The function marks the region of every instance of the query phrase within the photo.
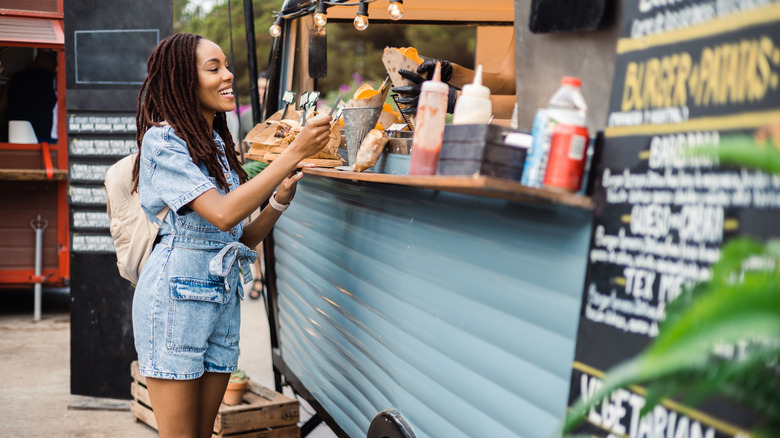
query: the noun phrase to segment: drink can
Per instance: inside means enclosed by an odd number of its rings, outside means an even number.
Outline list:
[[[544,177],[546,166],[550,135],[551,122],[548,116],[548,110],[542,109],[536,112],[531,134],[532,136],[532,144],[527,156],[521,179],[521,183],[527,186],[534,187],[541,187]]]
[[[581,185],[586,159],[586,153],[589,142],[589,135],[586,127],[570,124],[560,123],[555,126],[551,138],[546,171],[544,175],[543,186],[573,192],[578,191]]]

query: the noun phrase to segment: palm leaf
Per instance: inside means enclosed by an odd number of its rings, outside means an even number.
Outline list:
[[[589,401],[579,400],[571,410],[564,423],[564,431],[570,430],[582,421],[588,410],[617,388],[650,382],[643,414],[664,398],[687,392],[686,401],[695,404],[707,397],[716,394],[726,395],[750,407],[764,416],[768,423],[780,422],[777,410],[780,403],[780,392],[777,385],[769,385],[770,390],[759,394],[749,376],[761,376],[763,382],[778,382],[777,374],[766,369],[767,361],[780,359],[780,273],[774,270],[742,272],[744,259],[754,256],[770,257],[777,262],[779,243],[775,240],[765,246],[749,239],[734,239],[723,247],[720,261],[713,265],[713,275],[711,280],[689,289],[668,308],[667,318],[661,325],[658,336],[650,346],[637,357],[617,366],[608,372],[601,388]],[[737,343],[745,339],[762,340],[745,360],[733,361],[715,359],[711,353],[717,345]]]
[[[729,164],[741,166],[776,174],[780,174],[780,149],[769,140],[763,145],[757,144],[755,138],[745,135],[729,135],[720,137],[719,145],[714,151],[710,151],[708,154],[714,153],[722,164]]]
[[[243,168],[247,173],[250,180],[252,178],[261,172],[268,164],[264,162],[251,160],[247,162],[242,165]]]

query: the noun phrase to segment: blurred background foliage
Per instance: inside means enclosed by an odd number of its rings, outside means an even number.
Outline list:
[[[328,77],[318,81],[318,89],[324,93],[337,89],[343,84],[348,84],[355,72],[374,87],[378,87],[387,75],[386,71],[381,59],[385,47],[415,47],[421,55],[451,61],[470,68],[474,66],[475,27],[462,26],[412,25],[378,23],[372,24],[364,31],[357,31],[351,23],[330,23],[326,26],[328,33]]]
[[[342,93],[346,97],[365,81],[377,88],[387,75],[381,60],[384,47],[415,47],[421,55],[455,62],[469,68],[474,68],[476,27],[470,26],[406,25],[401,22],[381,22],[377,19],[372,21],[365,31],[357,31],[350,21],[339,22],[332,20],[326,24],[328,48],[328,76],[317,81],[316,87],[323,95],[323,101]],[[217,43],[230,59],[231,55],[231,29],[236,91],[241,105],[249,105],[249,74],[244,13],[244,2],[240,0],[215,0],[209,11],[191,0],[174,0],[174,32],[197,33]],[[281,9],[283,1],[253,0],[253,7],[256,47],[259,73],[267,67],[272,40],[268,31],[274,20],[276,11]],[[370,9],[371,18],[384,16],[385,12]]]
[[[244,12],[244,2],[240,0],[215,0],[209,11],[188,0],[173,0],[174,24],[174,32],[196,33],[213,41],[221,47],[230,60],[231,56],[231,32],[233,53],[234,89],[242,106],[250,103],[249,90],[249,73]],[[256,52],[258,63],[258,72],[264,70],[267,64],[272,38],[267,32],[275,17],[275,11],[281,8],[282,1],[254,1],[253,6]]]

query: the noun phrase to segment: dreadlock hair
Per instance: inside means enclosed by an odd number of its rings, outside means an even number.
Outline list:
[[[134,191],[138,188],[141,149],[143,136],[149,128],[167,122],[186,143],[194,163],[204,162],[210,176],[215,178],[220,188],[227,192],[229,187],[217,157],[218,149],[201,110],[201,104],[198,93],[199,79],[196,64],[198,44],[203,37],[195,34],[179,33],[163,39],[154,50],[147,61],[147,76],[142,85],[138,99],[138,110],[136,116],[136,140],[139,152],[135,161],[132,175]],[[228,130],[225,112],[217,112],[212,126],[226,143],[226,154],[229,165],[237,172],[241,184],[249,179],[240,163],[234,142]]]

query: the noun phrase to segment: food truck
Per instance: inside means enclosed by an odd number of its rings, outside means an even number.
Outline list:
[[[722,136],[740,136],[748,141],[759,127],[778,122],[778,3],[599,1],[405,1],[402,20],[387,19],[384,11],[402,2],[370,2],[284,2],[271,31],[276,37],[270,57],[271,86],[267,117],[291,102],[284,94],[320,91],[322,59],[310,46],[322,47],[322,29],[340,23],[350,27],[358,14],[389,33],[393,26],[435,25],[472,28],[475,36],[474,62],[489,72],[500,64],[508,40],[515,39],[516,132],[532,132],[536,112],[546,106],[566,75],[579,78],[587,108],[586,126],[593,138],[592,184],[577,193],[527,186],[516,180],[484,175],[409,175],[410,155],[386,150],[374,167],[364,172],[326,168],[305,169],[294,201],[264,243],[265,281],[277,391],[287,384],[307,399],[338,436],[511,437],[554,437],[574,399],[597,386],[607,369],[641,350],[655,337],[667,303],[689,283],[706,278],[723,242],[741,233],[766,238],[778,235],[775,179],[745,170],[734,173],[709,163],[673,159],[670,150],[717,143]],[[671,403],[656,411],[655,423],[638,417],[644,393],[635,388],[615,395],[602,411],[591,411],[587,432],[597,436],[643,436],[653,429],[657,436],[746,436],[753,420],[738,409],[710,404],[694,408]],[[345,60],[327,58],[328,68]],[[326,25],[314,15],[326,11]]]
[[[515,181],[489,177],[409,176],[409,154],[385,154],[377,165],[383,172],[342,172],[328,168],[306,169],[293,205],[280,220],[264,246],[276,383],[290,385],[308,399],[331,428],[341,436],[365,436],[374,417],[392,407],[417,436],[550,436],[565,414],[592,221],[593,200],[587,196],[526,187]],[[603,126],[606,101],[601,96],[609,89],[617,30],[614,26],[593,32],[594,39],[585,39],[578,33],[534,36],[527,30],[529,3],[502,0],[475,3],[463,1],[406,1],[403,18],[396,22],[386,18],[387,0],[369,3],[369,28],[422,24],[467,28],[476,35],[473,65],[482,64],[485,71],[497,71],[513,37],[516,42],[519,125],[529,131],[535,113],[557,89],[561,76],[572,75],[582,78],[591,127]],[[269,113],[281,108],[283,91],[315,91],[317,81],[309,76],[309,35],[315,26],[309,11],[299,17],[278,20],[283,31],[276,39],[270,68],[284,89],[269,91],[278,98]],[[326,27],[340,23],[351,27],[357,9],[353,7],[328,7]],[[575,52],[591,59],[587,64],[573,58]],[[339,61],[328,58],[329,70]]]
[[[3,213],[0,221],[2,249],[0,259],[0,287],[23,287],[32,285],[54,287],[67,285],[69,281],[69,222],[67,198],[68,157],[65,129],[65,72],[63,12],[62,0],[33,2],[7,1],[0,6],[0,79],[3,89],[0,128],[0,197],[3,201]],[[41,93],[30,92],[28,105],[45,105],[52,130],[39,139],[28,120],[12,120],[17,113],[9,104],[14,105],[13,78],[26,75],[39,57],[48,57],[46,69],[57,71],[41,84]],[[36,293],[36,316],[40,316],[40,293]]]

